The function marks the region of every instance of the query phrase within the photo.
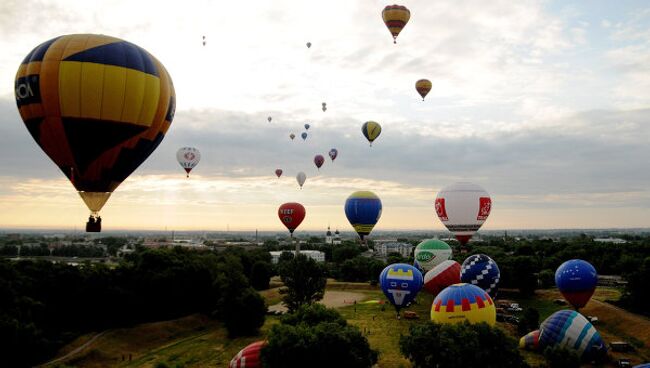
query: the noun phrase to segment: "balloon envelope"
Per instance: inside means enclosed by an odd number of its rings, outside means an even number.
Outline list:
[[[498,285],[500,277],[500,271],[495,261],[488,256],[483,254],[477,254],[466,258],[462,265],[460,277],[462,282],[475,285],[486,291],[492,298],[496,297],[498,290]]]
[[[447,287],[461,282],[460,276],[461,266],[458,262],[451,260],[445,260],[424,275],[424,287],[425,291],[435,296],[441,291]]]
[[[448,244],[443,241],[435,239],[426,239],[419,243],[414,250],[414,258],[420,268],[426,272],[432,269],[443,261],[451,259],[452,255],[452,250]]]
[[[278,178],[280,178],[281,174],[282,176],[283,170],[281,169],[277,169],[276,168],[275,173]]]
[[[539,330],[536,330],[532,331],[520,338],[519,343],[519,348],[521,349],[532,350],[537,350],[539,347],[539,338],[540,332]]]
[[[184,168],[186,172],[188,177],[190,172],[199,162],[201,158],[201,155],[199,150],[195,148],[191,147],[181,147],[177,152],[176,156],[180,166]]]
[[[362,125],[362,132],[371,145],[374,140],[377,139],[381,132],[381,127],[379,123],[372,121],[368,121]]]
[[[289,136],[292,141],[295,137],[295,134],[293,133],[292,132]]]
[[[470,284],[461,283],[449,286],[440,292],[434,299],[431,310],[431,319],[433,322],[450,324],[463,322],[476,323],[485,322],[493,327],[496,322],[496,310],[493,302],[491,298],[485,291],[478,287]]]
[[[310,124],[305,124],[304,126],[305,130],[308,130],[310,128]]]
[[[584,307],[590,299],[594,292],[597,284],[598,277],[595,268],[589,262],[578,259],[572,259],[559,266],[555,273],[555,282],[558,288],[566,300],[576,308]]]
[[[345,205],[345,213],[348,220],[363,241],[365,235],[369,235],[369,234],[381,216],[382,210],[382,203],[378,196],[372,192],[368,191],[358,191],[351,194],[347,199]]]
[[[248,345],[240,351],[232,359],[229,364],[229,368],[261,368],[262,364],[260,358],[261,349],[263,348],[266,343],[265,341],[258,341]]]
[[[43,43],[30,52],[21,63],[15,78],[15,97],[20,114],[29,132],[42,149],[70,180],[94,215],[102,208],[110,195],[160,144],[171,124],[175,110],[175,92],[170,76],[162,64],[145,50],[129,42],[105,35],[74,34],[57,37]]]
[[[333,148],[327,153],[333,162],[336,158],[338,154],[338,150],[336,148]]]
[[[561,310],[551,315],[541,324],[540,328],[539,345],[542,350],[549,346],[562,346],[576,351],[581,357],[593,357],[606,353],[606,348],[600,334],[588,320],[578,312],[570,310]]]
[[[432,83],[429,80],[425,79],[421,79],[416,82],[415,87],[417,91],[421,96],[424,101],[425,96],[429,93],[432,87]]]
[[[296,175],[296,179],[300,187],[301,189],[306,180],[306,175],[304,172],[300,172]]]
[[[382,12],[382,18],[389,31],[393,37],[395,44],[397,37],[402,30],[410,19],[410,11],[406,7],[399,5],[389,5],[384,8]]]
[[[270,116],[268,117],[267,118],[268,122],[271,122],[272,121],[272,117]]]
[[[461,244],[465,245],[481,226],[485,221],[489,215],[491,210],[491,199],[488,193],[480,186],[470,183],[455,183],[440,190],[435,201],[435,206],[436,212],[439,218],[451,233],[452,232]]]
[[[281,221],[287,228],[291,234],[300,225],[304,218],[306,213],[305,208],[299,203],[293,202],[289,202],[281,205],[278,210],[278,215]]]
[[[410,304],[415,298],[417,294],[422,287],[423,280],[422,275],[419,270],[410,265],[401,263],[388,265],[381,273],[379,280],[382,290],[391,303],[395,306],[397,310]]]
[[[303,132],[301,135],[302,139],[305,140],[306,140],[306,139],[308,135],[306,132]]]
[[[322,166],[325,161],[325,160],[323,156],[319,154],[314,157],[314,163],[318,169]]]
[[[309,49],[310,48],[312,44],[310,43],[312,42],[307,42],[306,45]]]

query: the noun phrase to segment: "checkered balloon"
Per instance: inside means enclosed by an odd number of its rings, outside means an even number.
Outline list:
[[[463,263],[461,269],[461,281],[465,283],[476,285],[486,291],[492,298],[496,297],[498,289],[498,285],[500,277],[500,271],[495,261],[488,256],[483,254],[476,254],[468,257]]]

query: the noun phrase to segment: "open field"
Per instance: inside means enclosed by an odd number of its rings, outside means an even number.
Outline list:
[[[63,361],[67,366],[88,367],[165,367],[207,367],[226,367],[230,359],[244,346],[263,337],[228,339],[225,330],[219,323],[197,314],[176,320],[143,324],[131,328],[108,330],[79,353]],[[410,362],[403,357],[399,350],[399,335],[407,334],[411,325],[428,320],[430,307],[433,297],[422,292],[409,309],[419,314],[420,320],[397,319],[393,307],[389,304],[372,303],[373,300],[385,300],[379,289],[366,284],[346,283],[329,283],[324,304],[337,307],[350,324],[357,326],[368,339],[373,349],[380,351],[378,367],[411,367]],[[597,327],[607,342],[619,340],[631,341],[638,348],[636,353],[622,355],[618,353],[612,354],[616,358],[624,356],[632,359],[635,364],[650,355],[650,319],[629,313],[601,300],[617,300],[619,294],[616,289],[598,289],[592,301],[581,311],[587,315],[599,316],[600,322]],[[542,320],[555,311],[567,307],[554,304],[553,300],[562,296],[555,290],[540,290],[534,298],[523,299],[506,291],[504,297],[518,301],[522,306],[538,308]],[[60,357],[89,341],[96,334],[89,334],[78,339],[60,351]],[[281,299],[277,287],[261,292],[269,304],[277,303]],[[527,361],[533,366],[538,366],[544,361],[540,354],[524,352]],[[262,336],[278,321],[277,317],[268,317],[262,329]],[[516,330],[512,325],[498,323],[499,327],[503,328],[517,338]],[[132,354],[132,360],[128,362],[128,354]],[[120,360],[125,353],[125,361]],[[56,367],[58,363],[48,367]]]

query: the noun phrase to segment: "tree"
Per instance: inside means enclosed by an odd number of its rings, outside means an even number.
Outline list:
[[[455,368],[476,367],[488,368],[495,367],[528,367],[519,351],[517,342],[498,328],[494,328],[484,323],[474,324],[465,323],[449,324],[438,324],[430,322],[410,326],[410,335],[400,336],[400,350],[413,364],[415,368],[437,367]]]
[[[293,311],[304,304],[311,304],[323,298],[326,283],[325,270],[320,264],[300,253],[297,257],[290,261],[280,264],[280,275],[285,287],[280,291],[283,295],[283,301],[287,306],[289,311]]]
[[[273,267],[271,263],[262,261],[256,261],[253,265],[251,271],[250,280],[251,286],[257,290],[265,290],[269,288],[269,282],[271,277],[273,273]]]
[[[555,273],[553,270],[547,269],[543,269],[545,270],[540,271],[538,275],[539,284],[540,288],[544,289],[553,287],[555,284]]]
[[[521,318],[518,324],[518,331],[520,335],[524,335],[531,331],[535,330],[539,328],[539,318],[540,316],[538,310],[534,308],[526,308],[523,313]]]
[[[264,299],[253,289],[249,287],[243,290],[239,295],[233,296],[229,299],[223,302],[221,314],[223,322],[228,331],[229,337],[246,336],[250,336],[257,335],[260,327],[264,324],[267,309]]]
[[[371,349],[367,340],[355,326],[350,326],[337,311],[317,304],[298,308],[295,312],[282,318],[281,324],[273,326],[267,338],[268,343],[262,350],[261,357],[264,367],[275,368],[313,367],[317,368],[344,367],[372,367],[377,361],[377,352]]]
[[[628,272],[624,274],[627,284],[625,287],[624,293],[621,299],[621,304],[627,308],[643,314],[650,315],[650,311],[648,309],[648,305],[650,305],[650,294],[647,287],[648,281],[650,278],[650,257],[646,257],[638,268],[632,269]]]
[[[408,262],[408,259],[403,257],[400,253],[396,252],[392,252],[387,254],[387,264],[404,263]]]
[[[548,364],[549,368],[579,368],[581,363],[580,358],[577,353],[573,350],[568,349],[564,347],[558,346],[553,347],[547,347],[544,351],[544,356]]]
[[[337,263],[341,263],[346,260],[351,259],[355,257],[361,253],[360,247],[356,245],[343,245],[333,249],[332,254],[332,258],[333,262]]]

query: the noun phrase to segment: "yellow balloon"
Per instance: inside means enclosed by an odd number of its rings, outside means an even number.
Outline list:
[[[492,326],[496,324],[496,310],[492,299],[484,290],[474,285],[463,283],[459,283],[450,286],[446,288],[436,296],[432,305],[431,312],[431,319],[433,322],[450,324],[463,322],[476,323],[485,322]]]

